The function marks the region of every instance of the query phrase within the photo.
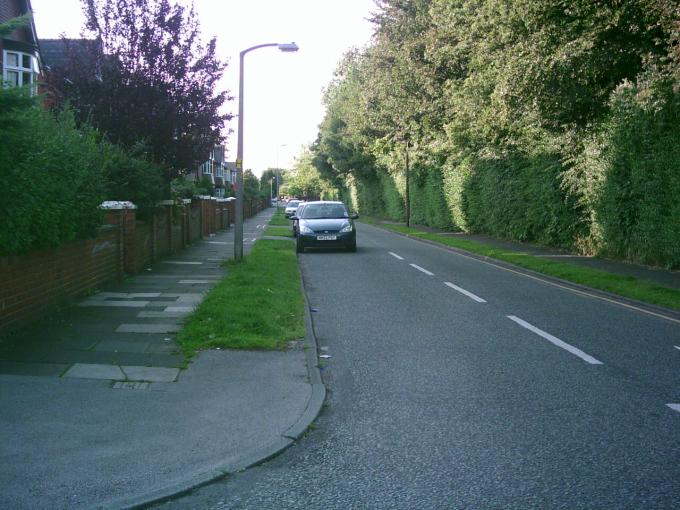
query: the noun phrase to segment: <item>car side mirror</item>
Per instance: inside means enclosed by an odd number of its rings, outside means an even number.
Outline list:
[[[355,212],[353,212],[350,216],[351,219],[357,219],[359,218],[359,214]]]

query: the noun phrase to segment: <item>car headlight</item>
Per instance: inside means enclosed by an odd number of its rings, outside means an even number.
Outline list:
[[[310,228],[306,226],[302,225],[300,225],[299,228],[300,233],[309,234],[314,234],[314,231]]]
[[[352,232],[353,230],[353,225],[350,223],[349,223],[339,231],[341,232],[339,233],[345,233]]]

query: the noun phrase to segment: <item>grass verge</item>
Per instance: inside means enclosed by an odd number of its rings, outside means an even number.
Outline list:
[[[270,236],[293,237],[292,230],[290,226],[286,227],[274,226],[269,226],[264,230],[264,235]]]
[[[301,338],[305,336],[304,315],[304,303],[297,259],[294,245],[288,241],[258,240],[250,253],[241,263],[227,262],[229,270],[228,276],[215,286],[197,309],[188,319],[177,340],[189,358],[198,350],[218,347],[228,349],[282,349],[288,341]]]
[[[506,249],[502,249],[475,241],[464,239],[458,239],[435,233],[423,232],[403,225],[382,223],[372,218],[362,218],[363,222],[418,238],[424,239],[513,264],[517,266],[572,282],[652,304],[659,305],[680,311],[680,290],[668,288],[641,280],[631,276],[625,276],[565,262],[556,261],[517,252],[510,252]]]
[[[284,214],[283,209],[279,208],[275,214],[272,217],[269,223],[270,226],[282,226],[291,227],[291,220],[287,219]]]

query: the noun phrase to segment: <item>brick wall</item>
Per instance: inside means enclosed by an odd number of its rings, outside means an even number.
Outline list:
[[[163,256],[179,252],[188,244],[200,240],[202,228],[205,236],[227,227],[222,219],[227,215],[220,212],[215,199],[201,199],[192,202],[179,204],[165,203],[157,208],[153,217],[147,221],[138,221],[134,209],[126,208],[108,211],[98,238],[69,243],[56,249],[0,258],[0,334],[20,326],[32,318],[49,310],[69,299],[80,295],[109,281],[121,278],[126,274],[136,274]],[[227,209],[234,202],[226,202]]]
[[[0,257],[0,279],[3,283],[0,287],[0,331],[10,329],[38,312],[50,309],[67,299],[82,293],[122,274],[122,261],[120,255],[120,228],[113,226],[103,228],[97,239],[72,242],[54,250],[46,250],[24,255]]]

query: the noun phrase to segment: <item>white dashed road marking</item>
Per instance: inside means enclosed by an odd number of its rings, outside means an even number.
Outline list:
[[[399,260],[404,260],[404,258],[397,254],[392,252],[389,252],[390,255]]]
[[[188,261],[161,261],[161,262],[166,264],[183,265],[200,265],[204,264],[202,262]]]
[[[674,403],[672,404],[667,404],[667,406],[675,411],[680,412],[680,404]]]
[[[532,325],[516,316],[508,315],[507,317],[514,322],[540,336],[557,346],[579,357],[590,364],[601,365],[603,363],[577,348]]]
[[[432,276],[435,274],[415,264],[412,264],[411,262],[410,266],[430,276]]]
[[[445,285],[465,295],[470,298],[479,303],[486,303],[486,300],[485,300],[466,290],[450,282],[444,282]]]

